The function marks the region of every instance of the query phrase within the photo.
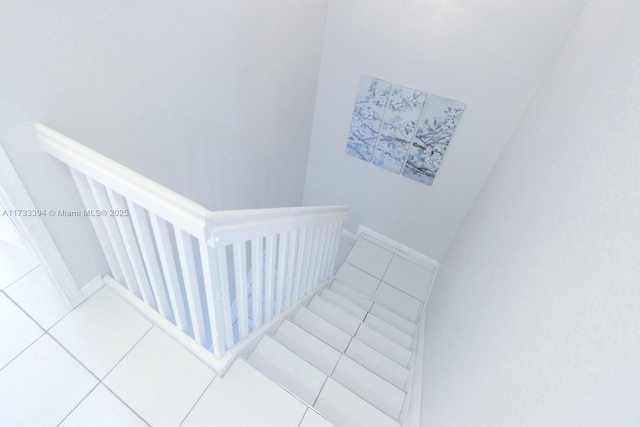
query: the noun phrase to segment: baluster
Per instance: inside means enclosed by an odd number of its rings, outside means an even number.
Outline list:
[[[335,236],[331,253],[330,258],[330,267],[332,276],[335,268],[336,259],[342,233],[343,221],[337,221],[336,224]]]
[[[248,335],[248,322],[247,301],[248,297],[247,292],[247,279],[246,256],[246,242],[233,243],[233,250],[236,299],[239,338],[242,339]]]
[[[275,258],[275,236],[271,235],[266,237],[265,242],[266,246],[265,255],[265,312],[264,314],[265,322],[269,321],[273,316],[274,288]]]
[[[336,226],[335,222],[328,223],[328,226],[325,253],[322,263],[322,282],[326,281],[329,276],[331,276],[331,272],[329,271],[330,265],[330,259],[333,247],[333,244],[335,236],[335,230]]]
[[[306,269],[303,284],[302,294],[301,297],[307,294],[311,288],[313,280],[313,271],[315,266],[314,262],[314,258],[317,251],[318,231],[318,227],[312,227],[311,230],[311,237],[309,240],[309,251],[305,255],[305,261]]]
[[[299,230],[294,230],[288,233],[288,248],[287,259],[286,280],[285,278],[286,286],[284,297],[284,307],[289,307],[291,304],[294,291],[294,285],[295,269],[297,261],[296,257],[298,237]]]
[[[215,253],[218,249],[209,246],[204,238],[199,238],[200,255],[202,262],[202,269],[206,301],[207,301],[208,315],[212,338],[213,353],[220,358],[226,350],[226,339],[225,334],[230,331],[230,317],[225,316],[223,304],[224,302],[223,293],[226,287],[221,282],[217,264],[217,254]],[[225,250],[223,246],[222,250]]]
[[[313,279],[311,282],[311,289],[315,289],[318,285],[320,280],[320,269],[322,257],[322,248],[324,245],[324,238],[325,228],[324,223],[316,226],[317,233],[316,244],[316,251],[315,255],[312,260],[314,266],[313,269]]]
[[[335,276],[335,271],[337,252],[341,239],[341,230],[339,221],[335,221],[334,223],[333,238],[330,250],[329,256],[328,271],[328,275]]]
[[[303,289],[302,285],[304,277],[304,255],[306,251],[308,230],[304,228],[299,231],[299,238],[297,248],[295,273],[293,283],[292,304],[298,301],[301,296],[301,293]]]
[[[325,225],[325,229],[323,234],[324,240],[322,247],[322,255],[320,261],[320,269],[319,282],[322,283],[327,279],[326,270],[326,266],[330,249],[331,240],[333,235],[332,232],[333,223],[329,223]]]
[[[153,214],[149,212],[149,217],[153,232],[164,277],[176,325],[183,331],[192,335],[192,332],[187,315],[186,307],[181,290],[181,285],[178,273],[178,269],[170,236],[167,222]]]
[[[130,262],[143,299],[148,305],[157,310],[157,305],[147,276],[133,228],[129,217],[121,215],[114,215],[115,219],[121,234],[126,251],[129,257]],[[122,196],[107,188],[107,195],[115,211],[123,211],[127,209],[126,202]]]
[[[232,347],[235,342],[233,333],[232,314],[231,305],[230,286],[228,276],[228,263],[226,246],[222,245],[217,247],[213,253],[216,258],[222,296],[222,306],[224,322],[226,349]]]
[[[117,258],[114,247],[111,242],[109,237],[103,220],[99,217],[91,215],[90,219],[106,258],[113,276],[119,283],[124,284],[125,280]],[[90,187],[88,179],[85,175],[70,167],[71,174],[77,187],[85,208],[95,212],[99,209]]]
[[[125,247],[120,231],[114,217],[106,215],[102,217],[103,223],[109,239],[114,250],[115,255],[122,272],[124,279],[124,285],[133,293],[140,298],[141,294],[128,256]],[[103,185],[91,179],[88,179],[89,186],[96,202],[98,209],[108,212],[112,208],[105,188]]]
[[[285,278],[286,270],[289,260],[286,258],[288,250],[289,236],[290,232],[283,232],[278,235],[278,247],[277,266],[276,270],[277,272],[275,290],[276,288],[275,299],[275,304],[274,311],[276,316],[282,310],[283,300],[285,289]]]
[[[167,296],[163,282],[161,273],[154,247],[151,233],[145,210],[131,201],[127,200],[131,220],[138,242],[153,294],[157,303],[159,311],[164,318],[174,322],[174,318]]]
[[[251,240],[252,283],[252,310],[253,328],[254,330],[261,326],[263,322],[262,318],[263,316],[263,267],[263,238],[256,238]]]
[[[193,245],[192,236],[184,231],[174,227],[174,231],[183,280],[194,336],[197,342],[206,347],[209,345],[204,320],[203,311],[203,307],[200,294],[198,278],[195,266],[195,257],[193,251]]]

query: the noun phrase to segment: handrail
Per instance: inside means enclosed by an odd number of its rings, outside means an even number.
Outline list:
[[[218,365],[228,363],[231,349],[250,339],[248,336],[312,293],[332,276],[343,223],[349,211],[347,206],[303,207],[212,211],[41,124],[36,127],[43,150],[67,164],[87,210],[125,212],[129,215],[90,216],[93,225],[115,280],[125,286],[131,296],[167,321],[214,355]]]
[[[204,231],[214,227],[219,230],[228,229],[262,221],[293,221],[305,217],[340,214],[348,214],[350,208],[346,206],[326,206],[270,208],[212,211],[176,192],[120,164],[101,154],[38,122],[35,126],[37,131],[42,149],[49,154],[65,163],[70,167],[101,182],[106,182],[113,189],[127,198],[136,199],[138,204],[147,209],[153,210],[157,215],[170,222],[179,222],[184,230],[197,236]]]
[[[127,198],[135,199],[139,205],[152,210],[159,216],[170,222],[179,222],[184,230],[194,235],[199,235],[204,231],[206,224],[206,217],[210,214],[209,210],[187,198],[83,145],[38,122],[35,126],[37,131],[41,147],[44,151],[65,163],[70,167],[103,183],[107,183],[110,187]]]

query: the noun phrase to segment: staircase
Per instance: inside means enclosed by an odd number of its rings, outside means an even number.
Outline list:
[[[333,277],[335,260],[348,207],[306,207],[213,212],[42,125],[37,125],[42,148],[68,165],[86,209],[113,274],[103,276],[104,283],[214,370],[222,379],[215,384],[225,398],[215,404],[219,408],[202,422],[225,426],[238,420],[223,419],[224,408],[237,407],[249,389],[270,390],[273,395],[294,395],[290,399],[307,412],[299,427],[323,426],[362,427],[410,426],[418,417],[411,415],[420,389],[422,311],[437,269],[437,263],[375,233],[361,233],[345,262]],[[254,400],[245,408],[260,419]]]
[[[358,270],[354,278],[354,267],[347,263],[341,267],[335,280],[294,313],[290,314],[276,329],[261,338],[255,347],[245,358],[247,363],[337,426],[381,426],[401,426],[409,388],[410,370],[417,329],[415,310],[402,310],[402,301],[412,296],[378,279],[363,287],[364,279],[376,278]],[[419,268],[424,274],[425,290],[432,278],[433,271]],[[371,244],[365,237],[364,244]]]

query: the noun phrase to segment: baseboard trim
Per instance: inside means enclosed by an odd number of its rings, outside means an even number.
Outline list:
[[[355,242],[357,239],[357,235],[343,228],[341,238],[350,242],[351,243],[355,243]]]
[[[407,427],[420,427],[421,423],[421,416],[422,394],[423,391],[422,382],[424,359],[425,323],[426,317],[424,311],[419,319],[416,340],[416,344],[414,356],[411,362],[411,374],[407,388],[407,401],[401,415],[402,426]]]
[[[368,235],[381,242],[392,247],[393,248],[402,255],[403,253],[419,261],[427,267],[432,267],[436,269],[440,266],[440,262],[420,252],[405,245],[367,227],[360,225],[357,232],[356,238],[359,238],[363,234]]]
[[[80,291],[82,295],[85,300],[89,298],[105,285],[104,281],[102,276],[97,276],[91,280],[81,287]]]

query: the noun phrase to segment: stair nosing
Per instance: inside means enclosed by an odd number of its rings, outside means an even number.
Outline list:
[[[377,375],[389,382],[398,388],[406,392],[410,371],[409,367],[406,367],[382,353],[356,337],[353,337],[349,345],[343,354]],[[403,387],[399,387],[383,377],[379,374],[371,369],[363,365],[351,355],[346,353],[349,349],[354,341],[356,341],[381,357],[386,359],[401,369],[406,372],[406,376]]]

